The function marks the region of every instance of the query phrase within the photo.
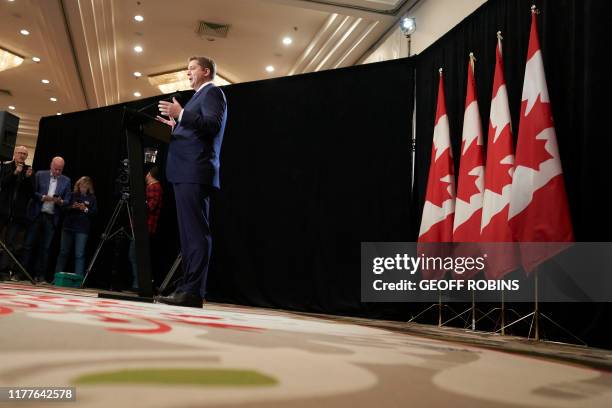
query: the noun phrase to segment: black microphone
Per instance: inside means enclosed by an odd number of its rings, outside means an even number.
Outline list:
[[[177,98],[177,100],[180,100],[180,96],[181,96],[180,92],[176,92],[166,97],[161,99],[157,99],[156,101],[141,108],[136,111],[138,112],[142,112],[156,105],[161,101],[170,101],[174,98]]]

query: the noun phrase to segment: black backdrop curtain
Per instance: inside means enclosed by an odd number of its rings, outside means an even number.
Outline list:
[[[233,85],[224,88],[228,101],[228,121],[221,156],[221,191],[212,199],[213,256],[209,281],[209,300],[317,312],[374,316],[401,317],[407,305],[365,304],[360,303],[360,241],[405,241],[411,238],[411,141],[414,79],[412,60],[404,59],[311,74]],[[125,152],[125,139],[119,132],[123,105],[119,105],[54,117],[41,120],[35,168],[44,169],[55,154],[66,157],[66,173],[74,179],[86,173],[94,178],[101,210],[92,232],[89,247],[91,253],[116,201],[113,193],[117,167]],[[167,270],[178,252],[174,205],[170,187],[166,185],[159,233],[163,239],[152,252],[166,257],[155,264]],[[95,284],[108,285],[111,265],[107,251],[92,277]],[[157,98],[127,104],[135,108],[149,104]],[[163,169],[164,154],[162,150],[160,163]],[[190,95],[185,92],[183,104]]]
[[[213,263],[209,282],[210,300],[309,311],[377,315],[385,309],[398,317],[405,306],[369,305],[360,303],[360,241],[401,241],[409,239],[412,219],[410,195],[413,68],[411,60],[405,59],[292,77],[233,85],[225,88],[228,101],[228,123],[222,151],[222,185],[220,193],[213,202],[212,214],[215,236]]]
[[[517,137],[519,114],[531,19],[531,5],[535,4],[541,13],[538,17],[539,33],[549,91],[575,234],[578,241],[612,241],[612,214],[606,208],[608,194],[602,184],[609,172],[607,168],[611,151],[610,131],[605,117],[609,116],[610,75],[612,64],[607,56],[609,52],[608,20],[612,14],[612,3],[605,0],[490,0],[457,26],[416,57],[416,105],[415,214],[419,220],[424,200],[430,159],[438,84],[438,67],[444,67],[446,100],[456,171],[458,173],[466,87],[467,65],[470,51],[477,57],[475,73],[479,107],[486,142],[495,62],[496,32],[502,30],[505,71],[515,142]],[[609,347],[610,343],[606,328],[612,314],[609,304],[574,304],[543,305],[545,312],[591,344]],[[418,226],[413,232],[413,240],[418,236]],[[532,305],[517,305],[527,311]]]

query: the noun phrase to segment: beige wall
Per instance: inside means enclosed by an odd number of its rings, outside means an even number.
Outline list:
[[[416,18],[417,28],[411,39],[411,55],[419,53],[438,39],[484,3],[487,0],[421,0],[407,15]],[[391,31],[383,42],[361,61],[361,63],[376,62],[404,57],[408,56],[408,41],[401,33],[399,27]]]

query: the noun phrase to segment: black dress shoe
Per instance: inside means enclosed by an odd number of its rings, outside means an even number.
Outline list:
[[[201,308],[203,307],[203,300],[200,296],[188,293],[182,292],[176,292],[168,296],[158,296],[155,300],[159,303],[167,304],[177,306]]]

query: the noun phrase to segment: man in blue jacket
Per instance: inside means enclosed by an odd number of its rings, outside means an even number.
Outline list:
[[[166,172],[167,178],[174,186],[183,268],[183,278],[172,295],[165,297],[161,296],[156,299],[159,303],[191,307],[202,307],[205,294],[207,276],[212,246],[209,213],[211,191],[220,188],[219,174],[221,146],[227,117],[227,102],[224,94],[213,82],[216,72],[216,65],[212,59],[205,57],[191,57],[188,62],[187,73],[191,87],[196,91],[184,108],[176,101],[159,101],[159,110],[164,117],[158,116],[156,119],[173,127],[173,131],[168,153]]]
[[[53,158],[50,165],[50,170],[39,171],[35,173],[34,188],[34,195],[28,206],[28,215],[32,222],[28,230],[23,250],[24,254],[23,265],[29,271],[33,271],[38,282],[44,282],[49,256],[49,251],[56,228],[59,223],[61,209],[70,191],[71,183],[70,179],[62,174],[65,163],[63,158],[58,156]],[[34,250],[39,246],[39,255],[34,266]]]

